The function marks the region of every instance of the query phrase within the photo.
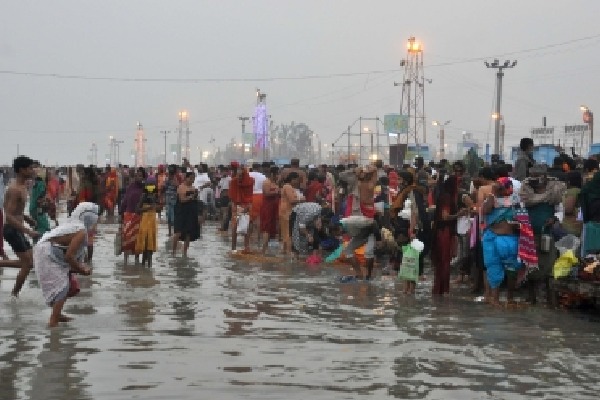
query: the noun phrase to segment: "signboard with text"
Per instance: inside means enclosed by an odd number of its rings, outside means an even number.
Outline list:
[[[386,114],[384,117],[384,129],[386,134],[390,135],[407,134],[408,132],[408,116],[395,113],[390,114]]]

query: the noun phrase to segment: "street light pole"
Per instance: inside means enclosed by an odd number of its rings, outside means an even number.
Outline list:
[[[495,114],[499,117],[501,113],[502,79],[504,75],[503,70],[507,68],[512,68],[516,66],[517,62],[516,60],[513,61],[507,60],[502,64],[500,64],[498,59],[495,59],[492,63],[484,62],[485,66],[489,68],[497,69],[498,71],[496,75],[497,79],[496,86],[496,92],[497,96],[496,101],[496,109]],[[494,152],[496,154],[500,154],[500,118],[497,118],[495,122]]]
[[[165,167],[167,164],[167,135],[171,133],[172,132],[168,131],[164,130],[166,131],[161,131],[161,135],[162,133],[164,137],[164,159]]]
[[[434,120],[433,122],[432,120],[432,125],[441,127],[440,128],[439,136],[440,142],[440,160],[444,159],[445,157],[445,129],[444,131],[445,126],[449,124],[452,120],[448,120],[442,124],[436,120]]]
[[[242,143],[241,150],[241,157],[240,162],[243,162],[244,157],[245,143],[245,123],[251,118],[249,117],[241,116],[237,118],[241,121],[242,127],[242,138],[241,145]]]

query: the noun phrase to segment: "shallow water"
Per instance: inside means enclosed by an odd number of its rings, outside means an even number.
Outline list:
[[[134,265],[124,266],[122,259],[111,254],[116,225],[100,224],[91,277],[81,277],[82,294],[68,301],[64,311],[77,319],[51,331],[45,328],[49,314],[32,273],[17,302],[9,300],[16,270],[5,270],[0,277],[0,399],[211,399],[352,399],[356,398],[449,399],[596,399],[600,384],[600,323],[588,314],[534,307],[510,311],[495,309],[473,302],[471,296],[456,294],[448,298],[435,300],[430,297],[431,282],[421,283],[416,297],[406,297],[393,280],[377,278],[373,283],[338,284],[342,269],[329,267],[313,268],[284,262],[277,264],[246,264],[227,257],[228,241],[208,225],[203,239],[191,245],[190,259],[172,258],[165,252],[166,226],[160,225],[160,247],[152,269]]]

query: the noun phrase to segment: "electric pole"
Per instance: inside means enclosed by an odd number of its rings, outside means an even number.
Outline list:
[[[95,141],[92,145],[90,150],[92,154],[92,164],[96,166],[97,166],[97,155],[98,149],[96,144]]]
[[[245,129],[246,123],[250,118],[251,117],[247,117],[241,116],[237,118],[241,121],[242,127],[242,131],[241,150],[241,155],[240,162],[243,162],[244,157],[245,145],[246,145],[245,140]]]
[[[503,70],[508,68],[512,68],[516,66],[517,62],[516,60],[513,61],[507,60],[501,65],[498,59],[494,59],[493,63],[484,62],[485,66],[489,68],[497,69],[496,92],[497,96],[496,100],[495,123],[494,152],[494,154],[500,154],[503,152],[500,148],[500,131],[501,119],[503,120],[501,113],[502,79],[504,75]]]
[[[167,165],[167,135],[171,133],[170,131],[163,131],[159,132],[164,136],[164,163],[166,167]]]
[[[436,120],[432,121],[433,126],[440,126],[439,137],[440,142],[439,147],[440,145],[439,154],[439,158],[440,160],[445,159],[445,126],[449,124],[451,121],[449,120],[443,123],[440,122]]]

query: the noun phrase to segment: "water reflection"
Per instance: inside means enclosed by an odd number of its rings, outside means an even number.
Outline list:
[[[31,373],[30,388],[27,393],[27,397],[32,400],[43,400],[57,398],[85,399],[92,398],[86,391],[88,385],[85,381],[87,373],[77,367],[77,358],[80,354],[76,342],[67,328],[60,328],[49,331],[47,341],[43,346],[43,350],[39,353],[35,367]]]

